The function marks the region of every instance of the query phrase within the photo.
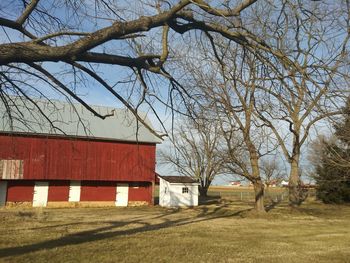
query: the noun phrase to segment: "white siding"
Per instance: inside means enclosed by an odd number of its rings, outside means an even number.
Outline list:
[[[193,185],[194,184],[171,184],[170,200],[171,200],[170,206],[197,206],[198,204],[198,186],[197,184]],[[183,188],[188,188],[188,193],[182,193]]]
[[[166,181],[161,178],[160,179],[159,197],[159,202],[160,206],[169,207],[171,206],[170,191],[170,186],[169,182]]]
[[[165,207],[175,207],[198,206],[198,183],[179,183],[173,184],[168,182],[161,178],[160,177],[159,200],[159,205]],[[186,186],[188,189],[188,193],[183,193],[182,191]]]

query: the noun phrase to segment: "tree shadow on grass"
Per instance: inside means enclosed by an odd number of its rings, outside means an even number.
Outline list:
[[[220,204],[221,202],[221,196],[217,195],[218,196],[199,196],[199,205],[207,205]]]
[[[278,199],[277,201],[273,200],[270,200],[270,204],[265,206],[266,213],[267,212],[268,212],[275,208],[283,201]]]
[[[220,218],[238,216],[243,212],[250,210],[251,209],[245,209],[233,212],[232,210],[223,211],[228,206],[226,204],[210,209],[206,206],[200,207],[194,210],[199,212],[195,217],[191,216],[187,216],[183,218],[175,219],[166,218],[166,216],[182,211],[184,209],[170,210],[164,210],[161,214],[147,219],[148,223],[139,218],[131,220],[119,221],[102,221],[97,223],[102,224],[108,224],[108,226],[101,227],[94,229],[65,235],[59,238],[26,245],[17,247],[4,248],[0,249],[0,258],[23,255],[29,253],[61,247],[72,245],[76,245],[122,236],[126,236],[173,227],[182,226],[200,222],[212,220]],[[149,223],[156,220],[162,220],[162,222],[153,224]],[[136,226],[129,229],[119,229],[121,228],[129,226]],[[75,225],[78,223],[73,223],[70,225]],[[64,226],[69,226],[69,223]]]

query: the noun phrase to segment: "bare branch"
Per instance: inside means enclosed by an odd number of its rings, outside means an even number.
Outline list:
[[[31,1],[26,7],[24,11],[21,15],[16,21],[19,25],[23,25],[24,23],[36,7],[39,1],[40,0],[31,0]]]

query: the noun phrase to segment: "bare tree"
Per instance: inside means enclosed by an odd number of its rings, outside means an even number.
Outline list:
[[[35,101],[30,98],[33,94],[48,98],[49,94],[45,86],[81,103],[97,117],[106,118],[88,105],[80,95],[79,88],[90,85],[103,89],[131,111],[141,123],[159,137],[165,136],[154,131],[138,114],[139,109],[146,106],[153,111],[161,122],[155,106],[156,102],[174,110],[176,98],[184,102],[194,99],[195,95],[179,81],[180,77],[172,63],[177,51],[190,47],[195,49],[206,38],[209,49],[219,62],[224,60],[216,53],[220,48],[231,50],[240,47],[250,59],[254,58],[259,68],[250,68],[246,74],[254,74],[255,81],[238,85],[247,93],[237,100],[230,102],[235,114],[242,114],[235,107],[238,101],[245,115],[238,118],[242,123],[235,121],[245,132],[243,139],[249,152],[254,182],[260,190],[259,201],[263,192],[260,175],[256,178],[259,154],[250,137],[252,130],[251,121],[258,127],[268,125],[281,146],[286,159],[290,162],[290,205],[299,205],[298,186],[301,148],[305,143],[314,124],[324,117],[338,113],[336,108],[339,104],[335,95],[343,93],[348,71],[349,15],[350,4],[348,0],[325,3],[318,1],[300,1],[284,0],[276,1],[258,0],[227,1],[212,4],[205,0],[145,1],[125,2],[108,0],[82,1],[57,0],[49,3],[38,0],[29,1],[0,1],[0,25],[4,33],[0,46],[0,100],[5,106],[7,115],[11,117],[13,111],[19,110],[10,95],[19,95],[35,105]],[[110,79],[111,75],[103,72],[119,72],[121,68],[126,70],[125,77]],[[261,91],[266,93],[266,103],[256,103]],[[286,123],[288,133],[283,133],[281,121]],[[160,92],[165,86],[166,92]]]
[[[172,165],[176,169],[179,174],[192,177],[200,182],[199,191],[201,196],[207,196],[207,191],[213,180],[216,176],[223,172],[223,161],[218,153],[218,147],[220,143],[220,139],[219,128],[217,124],[204,118],[201,119],[197,117],[195,121],[191,119],[183,119],[179,124],[179,128],[176,128],[171,139],[172,146],[167,150],[162,151],[161,156],[161,162]]]
[[[289,188],[289,198],[291,206],[298,206],[303,200],[302,190],[300,186],[300,161],[303,147],[309,137],[311,130],[317,122],[330,116],[341,114],[339,100],[350,90],[342,85],[347,82],[347,67],[349,40],[349,1],[343,1],[336,2],[331,6],[318,5],[313,3],[298,4],[293,1],[284,1],[281,9],[277,10],[272,7],[255,11],[255,26],[269,43],[275,43],[285,55],[289,62],[286,64],[282,61],[277,61],[270,57],[270,62],[264,65],[265,73],[258,88],[266,92],[265,102],[257,105],[255,113],[266,125],[270,127],[279,143],[286,160],[290,163]],[[266,23],[266,17],[271,18],[270,22]],[[290,68],[289,63],[295,65]],[[294,66],[300,70],[295,70]]]
[[[279,162],[275,159],[262,159],[260,163],[261,174],[267,189],[274,183],[276,184],[280,183],[284,178],[285,180],[286,175],[281,166]]]
[[[0,101],[6,105],[8,115],[17,108],[8,94],[17,94],[28,99],[32,96],[50,97],[47,86],[70,99],[77,100],[95,115],[101,118],[107,118],[97,112],[86,103],[80,93],[80,88],[90,85],[106,90],[114,98],[130,110],[146,128],[152,129],[137,113],[142,106],[150,108],[158,116],[154,102],[158,102],[167,107],[174,109],[173,101],[177,96],[182,100],[192,98],[191,92],[179,84],[177,75],[170,61],[176,57],[176,52],[189,46],[194,47],[200,40],[198,35],[204,36],[211,41],[213,50],[216,45],[214,39],[219,36],[245,47],[248,53],[260,53],[256,58],[267,64],[273,59],[291,70],[304,74],[299,66],[289,60],[282,48],[260,37],[264,26],[254,32],[251,27],[251,12],[257,3],[261,3],[260,7],[271,2],[264,0],[249,0],[237,1],[233,0],[212,4],[206,0],[150,1],[117,1],[109,0],[77,1],[58,0],[48,3],[40,0],[0,2],[0,25],[4,33],[0,45]],[[284,0],[275,5],[267,5],[271,9],[284,11]],[[124,77],[112,77],[104,72],[120,72],[125,71]],[[168,86],[167,92],[160,92],[160,89]],[[270,23],[268,16],[260,18]],[[189,41],[181,41],[189,36]],[[163,85],[155,85],[155,80]],[[303,4],[297,1],[296,6]],[[155,132],[155,136],[163,136]]]
[[[257,182],[259,172],[258,165],[261,154],[251,135],[256,128],[269,127],[273,134],[269,139],[278,142],[286,159],[290,164],[289,188],[290,192],[290,203],[293,207],[302,203],[304,195],[300,180],[300,160],[302,152],[302,146],[306,143],[312,129],[317,122],[327,117],[339,114],[339,100],[348,90],[339,84],[347,81],[348,64],[349,26],[349,3],[340,1],[329,7],[313,3],[305,4],[301,2],[287,1],[280,1],[281,6],[268,2],[266,6],[256,4],[249,13],[250,20],[243,21],[241,26],[248,28],[262,39],[269,46],[274,46],[282,56],[275,56],[272,52],[261,49],[253,49],[249,46],[244,46],[240,52],[240,46],[219,37],[214,39],[209,37],[209,44],[205,43],[204,58],[208,63],[199,69],[187,70],[192,74],[199,75],[198,79],[205,79],[200,85],[194,83],[205,91],[205,97],[211,98],[216,109],[220,114],[219,119],[223,121],[224,135],[229,130],[240,130],[247,149],[253,175],[253,181]],[[234,160],[242,166],[246,166],[247,162],[240,162]],[[214,68],[212,74],[210,68]],[[263,193],[263,189],[257,192]]]
[[[76,100],[98,117],[105,118],[86,103],[77,88],[91,85],[104,89],[113,97],[135,114],[140,122],[160,137],[137,113],[141,105],[146,105],[158,116],[154,104],[157,101],[172,109],[174,104],[168,102],[178,94],[183,99],[190,96],[189,92],[183,89],[173,76],[173,72],[168,72],[165,64],[173,54],[177,44],[176,36],[188,34],[193,31],[203,32],[207,35],[217,34],[238,43],[256,48],[267,48],[261,41],[237,23],[242,12],[254,4],[258,0],[233,1],[229,3],[212,6],[205,0],[153,1],[135,1],[133,5],[128,1],[99,0],[91,1],[74,1],[59,0],[49,3],[38,0],[29,1],[1,1],[0,6],[0,25],[3,32],[0,47],[0,101],[5,104],[9,117],[16,109],[16,104],[9,95],[19,95],[26,98],[28,102],[35,103],[30,96],[50,97],[50,93],[43,86],[50,87],[67,98]],[[156,76],[169,81],[168,97],[164,98],[159,94],[167,94],[159,91],[152,80]],[[119,72],[121,67],[128,72],[124,78],[111,81],[104,72]],[[113,68],[108,70],[107,65]]]
[[[204,62],[200,66],[187,63],[186,71],[194,78],[189,84],[197,88],[199,100],[202,100],[202,106],[214,112],[216,118],[220,125],[221,135],[223,139],[220,153],[221,157],[224,161],[224,165],[227,173],[241,176],[249,180],[253,184],[255,192],[255,207],[256,211],[265,212],[264,201],[264,184],[260,174],[259,159],[270,151],[275,149],[274,144],[269,145],[270,140],[265,132],[269,130],[261,126],[262,122],[254,115],[255,107],[259,95],[259,91],[256,87],[256,82],[257,77],[260,73],[257,60],[254,54],[249,53],[245,48],[241,48],[237,45],[225,43],[225,39],[216,39],[218,48],[213,53],[203,42],[203,51],[200,53],[207,54],[202,58]]]

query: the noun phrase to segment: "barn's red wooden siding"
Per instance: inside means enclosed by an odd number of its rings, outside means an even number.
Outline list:
[[[104,181],[81,181],[81,190],[80,201],[115,201],[116,197],[116,187],[118,182]],[[34,187],[35,181],[27,180],[7,180],[8,184],[7,197],[7,202],[33,202]],[[129,192],[128,201],[145,201],[151,204],[152,202],[152,183],[144,182],[135,183],[129,182]],[[69,197],[69,191],[70,181],[49,181],[48,200],[49,202],[68,201]]]
[[[115,201],[116,199],[116,183],[114,182],[106,182],[86,181],[82,181],[81,184],[81,190],[80,201]]]
[[[31,202],[33,201],[34,189],[34,181],[25,181],[21,180],[17,181],[12,180],[14,181],[8,181],[7,186],[7,196],[6,200],[9,202]]]
[[[68,201],[69,197],[69,189],[70,181],[50,181],[49,184],[48,197],[48,201]]]
[[[140,144],[124,142],[110,141],[85,140],[81,139],[26,136],[10,135],[0,134],[0,159],[19,159],[24,160],[24,179],[49,180],[88,180],[111,181],[154,181],[155,167],[155,144]]]
[[[147,201],[150,205],[152,202],[152,184],[150,183],[133,183],[129,184],[129,201]]]

